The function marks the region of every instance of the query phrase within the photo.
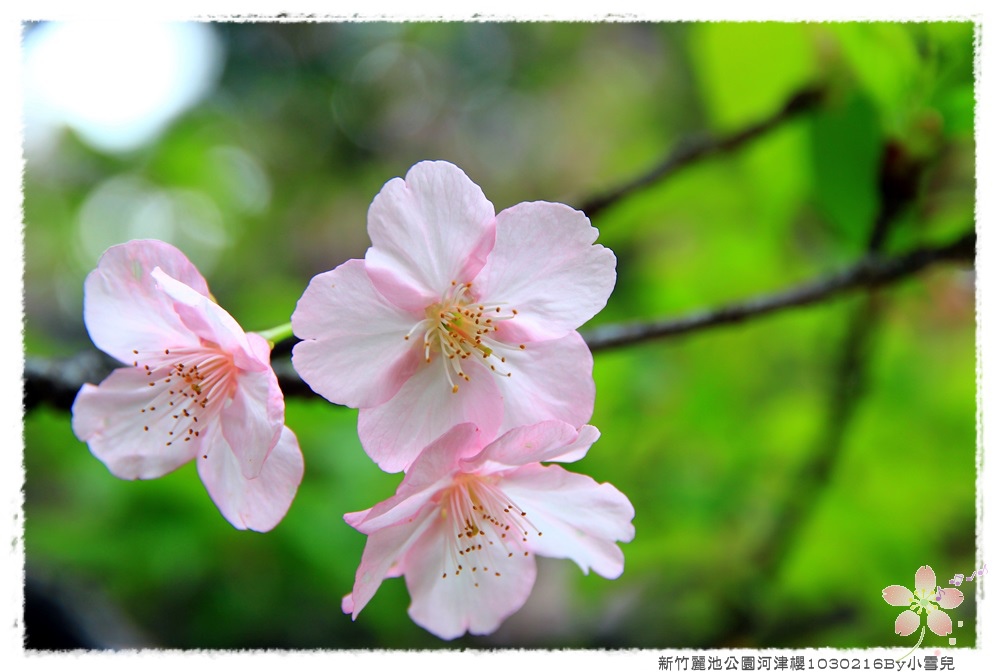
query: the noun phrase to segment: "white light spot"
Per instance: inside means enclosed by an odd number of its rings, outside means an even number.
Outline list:
[[[90,145],[106,152],[126,152],[142,146],[164,131],[171,121],[195,103],[212,88],[219,72],[221,49],[210,26],[202,23],[159,23],[103,20],[50,23],[31,30],[25,37],[24,62],[26,144],[34,142],[44,147],[50,136],[62,125],[72,128]]]

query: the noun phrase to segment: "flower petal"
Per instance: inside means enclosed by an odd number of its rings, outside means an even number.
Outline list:
[[[901,636],[908,636],[914,632],[920,624],[920,619],[915,612],[907,610],[900,614],[895,621],[895,633]]]
[[[502,302],[519,312],[513,321],[520,330],[528,330],[538,340],[562,337],[587,321],[604,307],[616,282],[616,258],[610,250],[594,243],[599,234],[583,213],[560,203],[532,202],[518,204],[498,214],[496,220],[496,242],[481,273],[473,280],[481,301]]]
[[[913,598],[913,592],[906,587],[899,585],[893,585],[885,588],[882,592],[883,599],[891,606],[909,606]]]
[[[463,423],[448,430],[440,437],[422,450],[408,470],[395,495],[364,512],[345,514],[345,520],[359,531],[369,534],[388,526],[400,523],[417,512],[440,490],[452,482],[458,460],[463,456],[477,452],[481,444],[478,429],[472,423]]]
[[[952,630],[952,622],[950,616],[945,612],[939,609],[931,609],[927,615],[927,625],[934,633],[940,636],[945,636],[951,634]]]
[[[536,576],[535,557],[515,554],[510,557],[502,553],[491,559],[488,568],[478,567],[475,573],[468,566],[457,574],[452,573],[442,576],[442,568],[453,565],[449,552],[452,548],[453,539],[448,538],[449,527],[436,517],[436,524],[418,539],[406,556],[404,569],[407,587],[412,600],[408,613],[416,623],[442,639],[450,640],[469,632],[473,634],[488,634],[494,632],[506,618],[523,606],[531,592]]]
[[[915,588],[914,593],[922,597],[934,594],[936,590],[936,578],[933,569],[927,565],[919,567],[915,574]]]
[[[403,309],[420,310],[437,301],[453,281],[466,282],[478,273],[494,240],[494,209],[479,187],[473,183],[461,169],[448,162],[419,162],[409,170],[404,180],[396,178],[387,182],[373,201],[368,213],[368,232],[373,244],[365,256],[365,267],[375,287]]]
[[[493,376],[484,372],[471,376],[471,381],[463,384],[457,393],[452,392],[441,362],[436,359],[429,363],[422,363],[394,397],[382,405],[372,408],[362,408],[359,413],[358,431],[361,442],[367,454],[386,472],[395,472],[407,469],[425,447],[455,425],[469,421],[478,426],[483,436],[495,436],[502,419],[503,405]]]
[[[588,476],[569,472],[558,466],[534,465],[526,466],[505,476],[500,486],[503,491],[526,515],[527,519],[542,535],[528,534],[529,545],[537,554],[550,557],[573,559],[586,574],[590,568],[605,578],[616,578],[623,572],[625,557],[615,542],[628,542],[634,538],[634,509],[626,496],[608,483],[599,484]]]
[[[960,605],[964,600],[964,595],[958,588],[945,588],[941,590],[943,594],[938,606],[944,609],[951,609]]]
[[[238,376],[231,402],[224,407],[221,413],[222,432],[240,466],[244,477],[248,479],[256,478],[260,473],[269,455],[281,436],[284,422],[284,400],[275,374],[269,367],[266,371],[244,373]]]
[[[151,273],[162,292],[173,300],[173,307],[185,326],[199,338],[216,344],[224,351],[233,355],[235,366],[250,371],[263,371],[269,368],[268,360],[261,361],[250,344],[244,331],[237,321],[225,310],[209,298],[198,293],[186,285],[168,275],[162,268],[156,268]]]
[[[97,268],[88,275],[84,284],[84,320],[91,338],[97,347],[122,362],[130,363],[134,360],[133,350],[144,352],[157,352],[166,347],[199,346],[199,341],[183,324],[174,310],[172,299],[161,291],[151,273],[157,266],[198,293],[208,295],[208,289],[203,277],[181,252],[171,245],[156,240],[138,240],[109,248],[99,260]]]
[[[242,474],[241,465],[219,430],[215,430],[211,448],[201,453],[197,459],[199,473],[211,498],[225,518],[236,528],[267,532],[277,525],[286,514],[295,496],[304,472],[303,457],[294,433],[285,426],[277,442],[256,478],[248,479]]]
[[[72,427],[77,437],[88,444],[91,451],[115,476],[125,479],[147,479],[156,478],[172,471],[192,459],[205,441],[204,435],[187,442],[182,441],[172,442],[169,434],[175,422],[168,412],[143,412],[155,404],[162,391],[160,386],[150,386],[145,370],[126,367],[114,370],[99,386],[85,384],[78,393],[72,408]],[[207,429],[218,421],[210,417],[205,423]]]
[[[299,301],[291,318],[294,333],[303,340],[293,348],[292,362],[296,370],[314,391],[334,403],[363,408],[381,404],[396,394],[421,360],[418,342],[423,335],[406,340],[407,333],[424,317],[411,315],[388,302],[372,285],[361,260],[351,260],[333,270],[313,277]]]
[[[462,470],[468,472],[492,472],[533,463],[548,461],[574,461],[583,457],[591,445],[600,435],[595,427],[586,424],[579,432],[571,425],[560,421],[545,421],[533,425],[518,427],[507,432],[473,457],[463,461]]]
[[[342,601],[342,608],[345,613],[351,613],[353,621],[374,595],[384,578],[391,575],[398,575],[398,562],[418,537],[435,521],[430,514],[435,510],[429,506],[422,514],[411,522],[390,526],[369,534],[356,575],[351,595]]]
[[[574,332],[560,339],[526,344],[525,350],[515,350],[506,355],[508,366],[512,373],[511,377],[500,379],[498,385],[504,401],[504,418],[499,431],[504,432],[515,427],[534,424],[546,420],[556,419],[580,428],[593,414],[595,391],[593,376],[593,358],[586,344],[578,333]]]

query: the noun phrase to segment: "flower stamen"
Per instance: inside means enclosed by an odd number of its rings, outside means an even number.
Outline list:
[[[435,354],[440,354],[448,383],[453,393],[458,393],[460,381],[471,382],[471,378],[462,363],[474,354],[480,355],[473,359],[478,360],[493,373],[502,377],[511,377],[511,372],[506,369],[507,358],[497,351],[509,352],[516,348],[493,338],[503,321],[513,319],[517,314],[516,308],[505,312],[502,305],[475,302],[472,292],[472,282],[460,283],[452,280],[451,287],[442,297],[440,302],[427,307],[425,311],[425,318],[414,325],[404,337],[406,341],[423,329],[423,359],[430,364]],[[520,351],[525,349],[524,344],[516,346]],[[460,380],[453,379],[452,372]]]
[[[522,510],[486,479],[470,475],[458,479],[441,500],[441,517],[452,524],[451,532],[443,537],[447,545],[446,566],[442,568],[442,578],[461,575],[467,564],[472,572],[485,576],[502,577],[502,562],[513,559],[530,557],[530,549],[527,545],[531,536],[529,529],[541,535]]]
[[[165,445],[170,446],[177,442],[188,442],[199,439],[202,432],[195,428],[200,413],[214,414],[225,400],[230,397],[236,382],[233,358],[212,343],[203,348],[175,348],[147,354],[132,350],[137,357],[133,364],[137,369],[143,360],[142,368],[150,379],[149,386],[161,388],[149,405],[140,409],[140,413],[155,416],[142,426],[145,433],[152,428],[165,433]],[[157,418],[157,407],[160,411]]]

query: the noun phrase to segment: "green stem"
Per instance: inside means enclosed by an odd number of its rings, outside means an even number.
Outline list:
[[[290,322],[271,329],[255,332],[269,342],[272,348],[277,343],[292,337],[293,336],[292,325]]]
[[[906,658],[913,653],[916,648],[920,646],[924,636],[926,628],[926,626],[922,626],[920,636],[917,642],[913,648],[906,654],[900,658],[897,659],[897,663],[898,662]]]

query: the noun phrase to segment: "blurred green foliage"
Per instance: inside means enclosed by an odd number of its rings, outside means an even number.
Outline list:
[[[49,153],[28,156],[24,185],[26,354],[66,355],[91,347],[81,320],[83,280],[104,247],[135,237],[164,237],[182,248],[207,276],[215,297],[249,330],[285,323],[311,276],[365,253],[366,208],[383,183],[422,159],[447,159],[463,168],[500,210],[523,200],[578,203],[645,171],[685,138],[733,131],[771,115],[805,85],[823,85],[823,103],[738,150],[705,160],[599,214],[593,222],[618,258],[618,287],[593,325],[682,314],[804,282],[861,258],[881,201],[880,178],[887,146],[923,168],[918,190],[889,231],[888,251],[949,240],[974,222],[973,24],[967,23],[763,24],[267,24],[212,24],[224,49],[225,66],[215,90],[153,142],[128,154],[102,155],[67,131]],[[916,568],[930,563],[942,583],[975,562],[976,397],[974,289],[970,271],[943,267],[883,290],[873,330],[865,385],[827,478],[814,483],[800,474],[823,444],[846,326],[865,298],[840,299],[719,330],[598,353],[595,357],[599,442],[575,469],[616,485],[636,506],[636,539],[625,547],[626,571],[616,582],[582,574],[571,562],[541,560],[534,595],[495,635],[442,643],[409,621],[403,580],[388,580],[355,622],[340,612],[366,539],[342,522],[342,513],[366,508],[393,493],[400,476],[381,473],[359,448],[355,412],[315,399],[288,399],[286,416],[306,455],[306,475],[287,518],[268,535],[234,531],[211,505],[192,464],[153,482],[118,481],[72,436],[69,413],[43,407],[25,416],[25,544],[27,577],[54,593],[93,630],[123,620],[141,646],[189,648],[497,647],[911,646],[892,632],[897,612],[880,598],[887,584],[911,585]],[[756,563],[779,543],[772,531],[783,510],[799,507],[806,513],[771,570]],[[957,645],[975,645],[975,602],[967,586]],[[141,204],[168,202],[166,219],[144,217]]]

